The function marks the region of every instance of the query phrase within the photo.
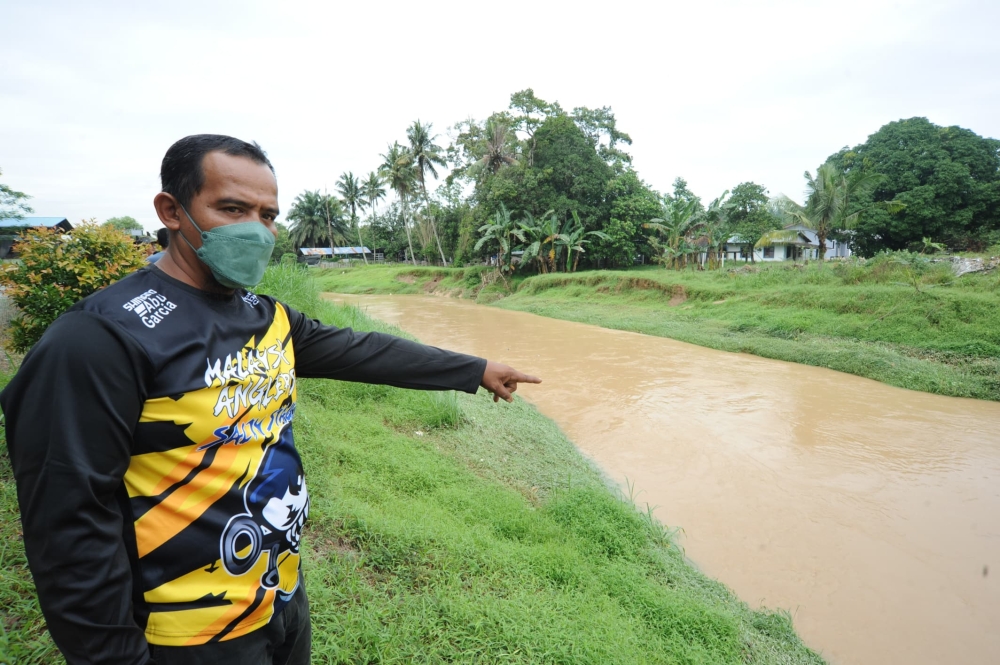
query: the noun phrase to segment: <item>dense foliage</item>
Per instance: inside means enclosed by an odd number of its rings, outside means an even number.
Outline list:
[[[853,148],[845,148],[827,160],[839,171],[846,173],[858,171],[880,175],[879,182],[854,203],[853,210],[871,209],[858,220],[854,237],[855,248],[866,256],[884,249],[907,249],[927,237],[942,241],[953,249],[983,249],[990,232],[1000,230],[1000,140],[980,137],[970,130],[955,126],[941,128],[925,118],[917,117],[889,123],[870,136],[866,142]],[[883,208],[872,208],[872,203],[897,201],[906,207],[895,213]]]
[[[104,225],[112,227],[120,231],[126,232],[135,230],[136,231],[142,231],[143,227],[137,220],[130,216],[123,216],[110,218],[104,222]]]
[[[388,259],[456,264],[486,262],[504,270],[548,272],[655,262],[674,269],[723,267],[727,254],[752,261],[773,242],[801,241],[792,226],[811,230],[819,240],[808,254],[824,259],[827,239],[850,242],[854,251],[867,256],[881,250],[945,245],[949,249],[981,249],[1000,240],[1000,141],[982,138],[967,129],[937,127],[921,117],[887,124],[858,147],[839,152],[813,172],[806,172],[807,196],[802,204],[784,197],[771,198],[764,186],[747,180],[705,203],[678,177],[669,193],[661,194],[640,178],[626,149],[632,142],[608,107],[566,109],[525,89],[511,95],[509,106],[481,120],[468,119],[453,126],[451,144],[442,149],[430,125],[415,121],[406,131],[406,140],[389,144],[377,169],[363,180],[346,171],[338,182],[339,199],[352,217],[340,234],[382,250]],[[315,233],[302,236],[319,243],[322,224],[314,220]],[[378,205],[388,192],[395,200],[386,208]],[[432,193],[430,183],[440,175],[444,178]],[[583,242],[565,241],[575,232]],[[293,240],[302,244],[293,227]]]
[[[19,262],[6,265],[0,273],[0,283],[19,310],[19,315],[11,322],[9,345],[16,352],[26,352],[41,336],[47,326],[77,301],[129,274],[145,264],[145,253],[135,245],[130,237],[112,227],[84,224],[65,234],[62,230],[32,229],[24,232],[15,247],[21,257]]]
[[[16,218],[34,212],[26,202],[31,196],[13,189],[7,185],[0,183],[0,220],[11,218]],[[2,176],[2,170],[0,170],[0,176]]]

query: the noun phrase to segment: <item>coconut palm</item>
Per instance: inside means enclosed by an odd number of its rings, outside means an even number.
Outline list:
[[[860,172],[845,174],[829,162],[819,167],[814,178],[807,170],[804,175],[807,181],[806,204],[802,206],[784,196],[780,201],[787,217],[811,230],[816,234],[818,243],[818,259],[822,262],[825,258],[827,236],[833,231],[853,228],[865,210],[857,210],[849,213],[854,202],[875,187],[881,178],[879,174]],[[777,242],[793,240],[797,237],[797,231],[784,229],[766,234],[757,242],[756,247],[765,247]],[[894,213],[902,210],[906,205],[895,201],[873,204]]]
[[[296,197],[286,218],[292,223],[290,230],[290,238],[296,247],[314,247],[326,243],[332,248],[335,242],[346,239],[347,231],[340,202],[336,199],[318,191],[306,191]]]
[[[406,232],[411,260],[416,266],[415,254],[413,250],[412,239],[408,219],[408,202],[416,188],[416,176],[412,156],[409,151],[395,141],[389,148],[387,153],[381,155],[383,163],[379,168],[379,173],[386,184],[396,192],[400,199],[403,210],[403,224]]]
[[[502,167],[511,166],[517,163],[519,156],[516,150],[516,137],[509,124],[499,118],[491,117],[485,121],[485,138],[483,143],[484,155],[473,165],[473,172],[485,171],[495,175]]]
[[[356,212],[358,207],[363,206],[363,194],[360,182],[358,178],[354,176],[353,172],[347,172],[342,174],[336,185],[337,189],[342,201],[350,209],[352,226],[356,228],[363,258],[367,266],[367,258],[364,252],[364,245]]]
[[[407,137],[410,143],[410,149],[416,169],[416,174],[423,196],[426,208],[426,212],[430,219],[432,229],[443,264],[447,265],[432,213],[431,213],[426,185],[426,175],[428,171],[436,180],[437,172],[434,165],[445,166],[446,162],[441,149],[434,141],[437,137],[431,134],[432,124],[423,125],[418,118],[407,130]]]
[[[376,205],[386,194],[381,177],[373,171],[361,182],[361,186],[365,201],[366,206],[370,209],[370,214],[374,215]]]

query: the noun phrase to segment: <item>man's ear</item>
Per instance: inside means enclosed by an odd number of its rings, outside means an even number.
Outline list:
[[[166,228],[172,232],[178,232],[181,222],[181,215],[184,214],[179,203],[173,195],[165,192],[160,192],[154,198],[154,207],[160,220]]]

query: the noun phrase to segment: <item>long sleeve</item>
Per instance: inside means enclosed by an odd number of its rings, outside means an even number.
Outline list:
[[[458,390],[470,393],[476,392],[482,380],[486,365],[485,359],[424,345],[394,336],[377,332],[359,333],[349,328],[326,326],[294,310],[288,309],[295,354],[297,376],[305,378],[325,378],[383,384],[406,388],[430,390]]]
[[[58,319],[31,351],[0,399],[5,416],[7,442],[15,476],[27,557],[49,631],[69,664],[137,665],[149,662],[147,641],[132,615],[132,572],[123,535],[123,517],[119,502],[124,493],[122,479],[129,466],[133,431],[143,406],[142,373],[148,371],[148,360],[136,344],[98,316],[74,310]]]

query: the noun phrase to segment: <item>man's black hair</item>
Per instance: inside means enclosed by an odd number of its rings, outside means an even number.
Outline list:
[[[251,143],[224,135],[200,134],[188,136],[177,141],[168,149],[162,161],[160,174],[162,191],[171,194],[185,207],[189,206],[191,199],[200,191],[204,184],[203,158],[210,152],[217,151],[234,156],[246,157],[259,164],[265,164],[274,174],[274,169],[266,154],[256,142]]]
[[[166,249],[169,244],[169,233],[168,229],[164,228],[159,228],[156,234],[157,242],[161,249]]]

